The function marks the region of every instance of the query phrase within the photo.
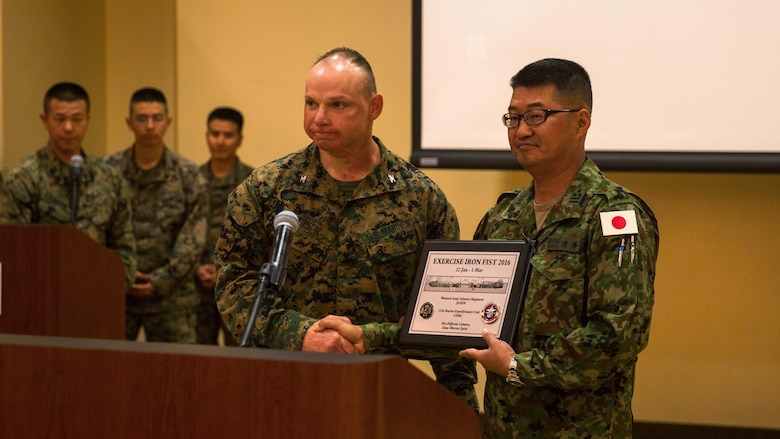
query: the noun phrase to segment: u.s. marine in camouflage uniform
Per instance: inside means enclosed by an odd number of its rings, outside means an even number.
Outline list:
[[[653,285],[659,240],[657,221],[651,209],[636,195],[605,177],[593,161],[585,156],[584,139],[590,124],[590,83],[586,72],[573,62],[552,59],[531,64],[512,79],[513,95],[505,120],[513,154],[535,179],[530,187],[502,194],[480,223],[473,237],[478,240],[535,240],[536,253],[532,256],[530,281],[514,347],[486,334],[489,350],[465,350],[462,355],[479,360],[488,370],[484,404],[483,435],[487,438],[632,438],[633,423],[631,405],[637,356],[647,345],[654,295]],[[602,224],[601,213],[628,221]]]
[[[44,111],[41,117],[49,137],[47,145],[24,159],[7,177],[0,190],[0,223],[23,224],[69,224],[71,220],[71,195],[72,187],[70,158],[78,153],[83,159],[79,181],[79,196],[74,226],[118,255],[125,268],[125,281],[128,289],[136,272],[135,241],[131,216],[131,203],[129,191],[122,178],[108,165],[87,155],[82,148],[82,142],[86,134],[90,117],[90,101],[86,90],[76,83],[63,82],[51,86],[44,96]]]
[[[208,199],[208,226],[206,243],[195,278],[200,300],[197,315],[197,342],[203,344],[218,344],[219,329],[223,326],[215,301],[214,289],[216,282],[216,273],[214,263],[214,249],[222,228],[229,194],[244,180],[248,177],[254,168],[242,162],[236,153],[243,140],[242,132],[244,121],[243,116],[238,110],[227,107],[218,107],[211,111],[207,119],[207,142],[211,158],[199,168],[206,183],[206,191]],[[237,342],[230,333],[224,333],[224,343],[236,346]]]
[[[239,161],[232,172],[225,177],[215,178],[208,168],[209,162],[199,167],[207,185],[206,192],[209,200],[208,217],[208,226],[206,243],[199,263],[199,267],[209,266],[213,267],[214,261],[214,249],[223,226],[228,196],[251,172],[254,168]],[[195,280],[200,299],[200,303],[198,311],[197,336],[198,343],[205,344],[216,344],[220,326],[221,319],[215,303],[214,287],[203,285],[196,275]],[[225,334],[225,344],[232,345],[237,344],[231,334]]]
[[[170,121],[164,96],[158,89],[144,88],[134,93],[127,123],[136,136],[136,142],[130,147],[104,158],[109,164],[115,167],[128,183],[133,201],[133,221],[137,247],[138,267],[135,281],[126,298],[126,339],[135,340],[142,326],[148,341],[195,343],[196,308],[198,301],[193,275],[202,253],[205,242],[207,201],[202,177],[196,164],[166,147],[161,140]]]
[[[371,133],[371,122],[381,113],[382,97],[376,92],[370,68],[362,55],[343,47],[323,55],[311,70],[307,82],[304,124],[314,142],[304,149],[260,167],[230,195],[224,227],[216,247],[217,288],[216,298],[222,317],[239,341],[249,325],[253,344],[276,349],[358,353],[358,352],[415,354],[398,350],[397,338],[409,299],[424,239],[457,239],[460,233],[455,212],[436,183],[388,149]],[[254,322],[246,322],[258,287],[259,271],[268,258],[274,241],[274,217],[284,209],[296,213],[301,225],[293,237],[288,256],[286,279],[272,308]],[[474,362],[451,356],[430,361],[439,382],[474,406],[478,406],[474,389],[475,375]],[[348,326],[360,333],[354,340],[329,330],[316,329],[316,323],[329,316],[349,318]],[[335,153],[346,159],[369,155],[356,161],[365,169],[358,177],[334,178],[340,171],[332,166]],[[345,148],[352,148],[351,154],[342,154]]]
[[[366,341],[366,351],[373,353],[398,353],[397,338],[401,319],[405,315],[422,245],[425,239],[457,239],[459,231],[455,212],[435,183],[385,147],[375,138],[381,149],[382,161],[355,189],[352,196],[346,195],[319,163],[317,149],[314,145],[257,169],[231,194],[223,230],[216,247],[218,279],[216,298],[219,308],[235,338],[240,340],[246,328],[249,309],[256,293],[260,267],[265,262],[273,244],[274,218],[279,211],[288,210],[297,214],[300,224],[289,251],[286,281],[273,308],[266,317],[260,316],[252,332],[253,342],[265,347],[290,350],[300,350],[306,330],[316,321],[330,314],[349,317],[353,323],[362,327]],[[436,374],[451,380],[469,398],[473,397],[473,382],[467,370],[461,370],[463,380],[448,377],[446,369],[453,361],[432,361]]]

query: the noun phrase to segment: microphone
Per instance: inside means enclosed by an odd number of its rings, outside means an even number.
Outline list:
[[[76,219],[78,206],[81,169],[84,163],[84,158],[80,155],[76,154],[71,157],[70,161],[71,169],[71,173],[70,177],[71,181],[71,208],[70,223],[74,225],[76,224]]]
[[[287,253],[294,234],[299,229],[299,220],[295,213],[286,210],[277,214],[274,219],[275,241],[270,260],[271,268],[270,278],[269,282],[272,286],[279,287],[284,283],[286,272]]]
[[[293,212],[285,210],[277,214],[274,219],[275,238],[270,260],[261,267],[258,289],[252,304],[245,329],[239,346],[244,347],[250,346],[251,331],[261,306],[264,310],[262,315],[267,316],[270,307],[275,300],[280,286],[284,283],[286,272],[287,254],[294,234],[299,228],[299,219]]]

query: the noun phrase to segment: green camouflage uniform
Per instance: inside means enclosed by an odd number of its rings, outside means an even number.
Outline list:
[[[537,242],[537,253],[533,256],[530,283],[515,346],[518,376],[525,387],[509,385],[502,376],[488,371],[485,398],[484,436],[491,438],[631,438],[633,424],[631,404],[637,355],[647,346],[654,294],[653,286],[659,239],[657,222],[651,210],[639,197],[607,179],[589,158],[559,203],[549,213],[541,229],[537,233],[533,205],[533,187],[504,193],[483,218],[474,235],[475,240],[494,239],[523,240],[523,233]],[[618,263],[618,250],[623,236],[603,236],[599,212],[635,210],[638,228],[634,262],[627,244],[620,267]]]
[[[219,310],[236,339],[241,340],[258,284],[259,270],[269,255],[273,244],[273,219],[283,209],[296,213],[301,223],[289,250],[286,280],[268,317],[258,316],[250,338],[257,344],[265,347],[290,350],[300,350],[306,330],[317,320],[330,314],[346,316],[363,328],[368,352],[414,354],[398,351],[397,339],[410,297],[414,277],[425,239],[458,239],[459,228],[455,211],[436,184],[421,172],[386,148],[378,138],[373,139],[380,145],[381,161],[348,197],[320,164],[317,147],[313,145],[259,168],[231,194],[224,226],[216,247],[217,286],[216,295]],[[430,361],[439,382],[472,405],[478,407],[473,385],[476,377],[474,363],[451,355]]]
[[[233,189],[251,174],[254,168],[238,160],[231,173],[223,177],[218,178],[213,175],[210,168],[210,161],[200,166],[200,172],[207,184],[206,190],[209,202],[207,239],[200,262],[201,265],[214,263],[214,249],[223,225],[228,196]],[[214,289],[202,287],[196,276],[195,281],[199,293],[200,303],[198,308],[197,329],[197,337],[198,343],[207,344],[216,344],[221,321],[215,302]],[[225,337],[226,344],[236,344],[232,336],[226,332]]]
[[[124,263],[127,287],[131,286],[136,270],[136,246],[133,230],[130,193],[123,179],[110,167],[98,159],[93,159],[81,151],[84,162],[82,168],[79,189],[80,194],[76,217],[76,227],[96,241],[116,253]],[[14,169],[0,191],[0,223],[23,224],[69,224],[71,211],[71,166],[61,161],[48,145],[34,154],[23,159],[18,168]]]
[[[130,339],[136,339],[139,319],[147,320],[143,324],[148,340],[195,343],[195,311],[198,301],[193,276],[205,243],[207,202],[203,181],[196,164],[174,152],[166,147],[158,165],[148,170],[138,169],[134,157],[134,148],[130,148],[106,157],[106,161],[117,169],[128,182],[133,202],[133,221],[137,245],[138,271],[149,275],[156,289],[156,296],[149,298],[127,297],[128,326],[126,336]]]

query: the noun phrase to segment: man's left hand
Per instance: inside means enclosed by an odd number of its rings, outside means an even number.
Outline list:
[[[515,352],[509,344],[499,339],[487,330],[483,330],[482,337],[484,341],[488,344],[488,349],[481,349],[471,348],[459,351],[459,356],[466,358],[473,359],[481,363],[486,369],[505,377],[509,374],[509,363]]]

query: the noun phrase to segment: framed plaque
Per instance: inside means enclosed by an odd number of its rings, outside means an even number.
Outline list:
[[[533,245],[525,241],[461,241],[429,240],[425,242],[407,312],[399,339],[400,346],[407,348],[460,349],[473,347],[486,348],[486,344],[481,337],[483,329],[487,329],[500,339],[513,344],[522,312],[530,274],[530,259],[533,253]]]

